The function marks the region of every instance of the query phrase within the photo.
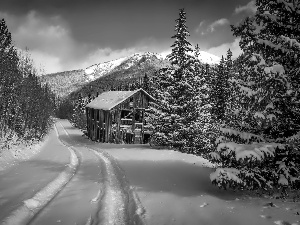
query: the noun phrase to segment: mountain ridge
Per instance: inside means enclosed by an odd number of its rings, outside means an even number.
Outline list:
[[[119,58],[114,60],[108,61],[102,63],[94,64],[88,67],[84,70],[86,75],[86,76],[90,78],[90,80],[93,80],[105,75],[113,70],[119,66],[126,61],[129,60],[135,59],[136,61],[141,59],[144,56],[152,57],[156,57],[159,60],[166,60],[167,56],[172,53],[170,52],[172,51],[167,51],[163,53],[144,52],[144,53],[140,52],[124,57]],[[199,60],[203,63],[212,64],[216,64],[220,61],[220,57],[214,55],[206,52],[204,51],[200,51]],[[124,69],[126,69],[130,68],[130,65],[126,65],[129,67]],[[194,53],[190,53],[191,56]]]
[[[45,75],[40,77],[42,83],[47,83],[52,90],[58,97],[63,98],[67,97],[71,94],[76,95],[79,91],[94,93],[95,89],[106,90],[113,86],[119,85],[123,83],[129,83],[144,76],[146,72],[150,77],[159,69],[170,65],[170,63],[166,58],[169,53],[165,52],[162,54],[150,52],[139,52],[128,56],[105,62],[92,65],[83,69],[62,72]],[[204,62],[203,58],[211,64],[218,61],[218,57],[210,54],[204,55],[204,53],[200,51],[200,61]]]

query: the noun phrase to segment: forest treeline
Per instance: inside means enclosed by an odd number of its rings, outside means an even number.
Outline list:
[[[11,34],[8,29],[5,21],[3,18],[0,22],[0,149],[10,148],[10,145],[22,142],[29,144],[35,140],[40,140],[47,132],[51,124],[51,117],[53,114],[55,107],[55,96],[51,91],[47,84],[43,85],[40,82],[38,78],[38,72],[35,68],[28,52],[28,51],[23,52],[19,51],[13,46]]]
[[[300,8],[299,1],[282,0],[278,1],[256,1],[257,11],[253,16],[248,17],[237,26],[231,25],[233,35],[240,38],[240,46],[243,52],[238,58],[232,60],[232,53],[229,48],[217,66],[204,65],[198,60],[199,50],[198,44],[194,48],[188,40],[189,33],[186,24],[186,12],[181,8],[175,27],[176,33],[173,37],[172,53],[168,57],[171,65],[155,71],[154,75],[134,84],[134,88],[142,87],[157,99],[157,104],[152,105],[147,113],[147,121],[153,132],[152,137],[152,143],[185,152],[203,156],[216,163],[217,167],[210,177],[212,182],[222,188],[227,188],[255,190],[273,191],[280,190],[284,193],[292,189],[300,189],[300,153],[299,149],[300,131],[300,37],[298,24]],[[77,123],[75,117],[80,114],[84,120],[84,106],[88,98],[80,95],[72,113],[73,123]],[[129,90],[128,86],[122,86],[117,90]],[[80,128],[84,129],[85,123],[82,123]]]

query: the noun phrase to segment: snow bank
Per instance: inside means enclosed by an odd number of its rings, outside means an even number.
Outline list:
[[[20,145],[14,145],[12,146],[8,149],[4,149],[0,151],[0,171],[2,171],[11,167],[17,164],[22,161],[25,161],[30,159],[41,151],[44,145],[48,142],[49,138],[48,134],[42,141],[33,143],[32,145],[28,146],[27,146],[23,143],[18,144]]]

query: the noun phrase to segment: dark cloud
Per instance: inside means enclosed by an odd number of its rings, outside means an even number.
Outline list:
[[[242,15],[233,15],[235,8],[241,5],[245,5],[250,1],[244,0],[129,0],[15,0],[1,0],[0,16],[6,15],[16,43],[21,48],[28,47],[41,56],[43,52],[45,56],[50,57],[56,62],[61,64],[59,69],[72,69],[77,65],[83,66],[87,63],[79,63],[87,60],[100,61],[114,57],[134,51],[163,51],[168,49],[174,41],[170,38],[174,33],[175,20],[178,16],[178,9],[185,8],[187,13],[187,24],[191,35],[189,40],[193,43],[199,43],[202,50],[234,41],[227,21],[233,22]],[[201,35],[201,29],[206,29],[216,21],[221,21],[214,27],[214,33]],[[204,25],[199,28],[200,21],[205,21]]]

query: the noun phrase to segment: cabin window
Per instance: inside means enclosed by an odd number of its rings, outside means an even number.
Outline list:
[[[121,111],[121,125],[131,125],[132,123],[133,114],[131,110],[127,110],[125,109]]]
[[[122,110],[121,113],[121,118],[126,119],[131,119],[132,117],[132,111],[130,110]]]
[[[142,109],[136,109],[135,114],[135,121],[138,123],[142,123],[143,122],[144,110]]]

